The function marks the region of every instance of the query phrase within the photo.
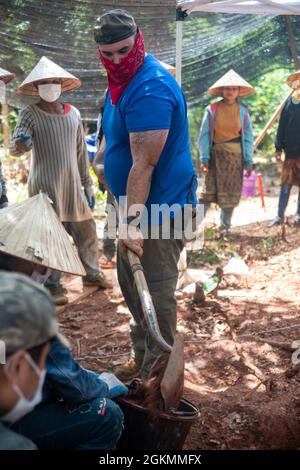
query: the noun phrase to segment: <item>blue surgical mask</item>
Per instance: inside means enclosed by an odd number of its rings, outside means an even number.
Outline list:
[[[24,395],[24,394],[18,385],[14,384],[12,386],[15,391],[19,397],[19,399],[11,411],[10,411],[5,415],[0,418],[1,420],[12,424],[19,420],[24,416],[32,411],[42,400],[42,391],[45,379],[46,374],[46,370],[40,370],[32,359],[29,354],[26,353],[25,357],[38,376],[39,378],[39,382],[37,388],[33,397],[29,401]],[[6,371],[7,376],[10,379],[8,372]]]

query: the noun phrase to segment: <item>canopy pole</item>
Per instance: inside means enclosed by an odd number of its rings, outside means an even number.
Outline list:
[[[186,10],[182,10],[181,8],[177,8],[176,11],[176,79],[179,85],[181,86],[182,80],[182,49],[183,31],[182,24],[188,15]]]
[[[176,79],[179,85],[181,86],[182,74],[182,22],[177,20],[176,25]]]
[[[188,15],[186,10],[183,11],[180,7],[176,9],[176,79],[180,87],[181,86],[182,80],[182,48],[183,30],[182,25],[184,20],[186,19]],[[178,263],[178,268],[179,272],[184,272],[187,268],[187,250],[185,246],[180,255]]]

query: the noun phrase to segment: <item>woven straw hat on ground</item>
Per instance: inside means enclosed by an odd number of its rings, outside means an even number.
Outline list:
[[[232,69],[223,76],[212,86],[208,90],[208,94],[212,96],[223,96],[223,88],[226,87],[238,86],[240,89],[239,96],[243,97],[248,96],[255,92],[255,89],[246,81],[238,74]]]
[[[82,276],[87,275],[80,260],[76,250],[72,244],[66,231],[62,224],[59,220],[46,194],[41,193],[20,203],[17,203],[1,210],[0,223],[0,251],[43,266],[56,270]]]
[[[61,91],[64,92],[72,90],[77,88],[81,86],[81,81],[77,78],[53,62],[49,59],[47,57],[43,56],[38,63],[19,87],[17,90],[17,92],[24,95],[35,96],[39,96],[38,90],[35,86],[35,82],[45,79],[54,78],[61,79],[62,82],[61,87]]]
[[[300,88],[300,70],[299,70],[295,72],[294,72],[288,76],[286,83],[291,87],[291,88],[296,89]]]
[[[4,82],[6,84],[15,79],[15,74],[8,71],[0,67],[0,80]]]
[[[171,74],[174,78],[176,75],[176,69],[175,67],[168,64],[162,61],[159,61],[162,66],[171,73]]]

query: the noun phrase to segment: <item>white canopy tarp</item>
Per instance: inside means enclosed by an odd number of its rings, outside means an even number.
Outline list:
[[[300,15],[300,1],[298,0],[236,0],[178,0],[177,5],[189,13],[193,11],[199,11],[217,13],[255,14],[282,15]]]
[[[177,0],[177,9],[184,11],[188,14],[198,11],[216,13],[243,14],[254,14],[277,15],[300,15],[300,0],[189,0]],[[176,38],[176,79],[181,86],[182,51],[182,25],[183,21],[177,19]]]

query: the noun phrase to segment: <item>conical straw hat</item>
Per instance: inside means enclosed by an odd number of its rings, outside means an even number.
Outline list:
[[[294,89],[296,89],[300,88],[300,70],[294,72],[288,76],[287,81],[286,81],[289,86]]]
[[[46,194],[41,193],[20,203],[17,203],[1,210],[0,223],[0,251],[55,270],[82,276],[86,275],[84,268],[75,249],[72,244],[67,233],[62,224],[59,220]]]
[[[15,78],[15,74],[8,71],[0,67],[0,80],[7,84]]]
[[[240,89],[239,96],[247,96],[255,92],[255,89],[246,81],[232,69],[223,76],[212,86],[208,90],[208,94],[212,96],[223,96],[223,88],[226,87],[238,86]]]
[[[159,61],[162,66],[167,70],[175,77],[176,75],[176,68],[173,66],[162,61]]]
[[[61,88],[62,92],[69,91],[73,89],[77,88],[81,86],[81,81],[77,78],[53,62],[49,59],[47,57],[43,56],[38,63],[19,87],[17,90],[17,92],[24,95],[37,96],[38,94],[38,90],[35,86],[35,82],[45,79],[54,78],[61,79],[62,83]]]

